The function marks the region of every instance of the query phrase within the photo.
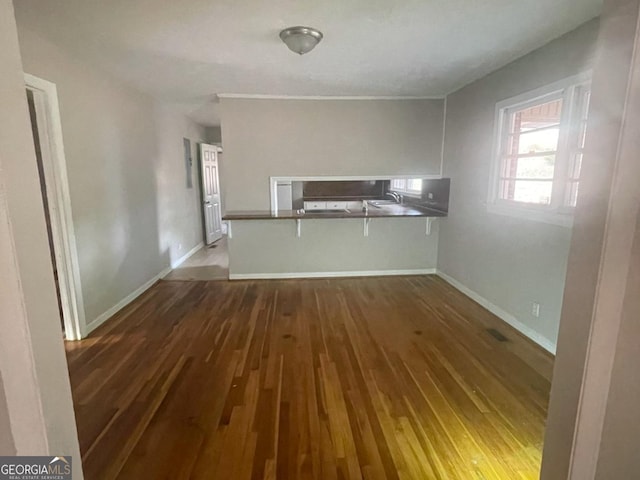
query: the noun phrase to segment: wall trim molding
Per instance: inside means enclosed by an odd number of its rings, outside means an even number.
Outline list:
[[[485,308],[502,320],[517,330],[531,340],[555,356],[556,350],[556,345],[548,339],[537,332],[520,321],[515,317],[469,288],[457,280],[438,269],[436,274],[455,288]]]
[[[171,269],[175,269],[183,263],[201,249],[204,248],[205,245],[203,241],[201,241],[194,247],[184,255],[177,260],[173,262],[171,262]]]
[[[312,95],[282,95],[260,94],[223,93],[215,95],[219,99],[244,99],[267,100],[354,100],[439,100],[443,100],[447,95],[435,96],[360,96],[356,95],[352,96],[344,96],[328,95],[324,96]]]
[[[59,283],[59,289],[66,340],[76,340],[82,338],[86,326],[86,322],[78,253],[72,212],[72,208],[57,88],[56,84],[24,72],[25,87],[33,93],[42,153],[42,159],[46,188],[46,194],[49,205],[50,223]]]
[[[384,270],[370,271],[350,271],[328,272],[298,272],[276,273],[264,273],[232,274],[229,275],[229,280],[244,280],[277,279],[321,278],[356,277],[383,276],[403,276],[436,274],[436,268],[428,268],[426,269]]]
[[[163,278],[194,254],[204,247],[204,243],[200,242],[182,257],[163,270],[131,293],[116,304],[87,324],[84,337],[97,328],[114,315],[141,295],[158,281]]]

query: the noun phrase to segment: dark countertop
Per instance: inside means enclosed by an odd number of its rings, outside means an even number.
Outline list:
[[[378,200],[382,199],[379,195],[375,195],[365,196],[360,195],[356,196],[338,196],[324,197],[320,196],[310,197],[303,197],[302,201],[307,202],[311,201],[314,202],[318,201],[320,202],[353,201],[361,202],[363,200]]]
[[[347,218],[375,218],[410,217],[446,217],[447,213],[440,211],[426,208],[403,205],[393,205],[393,206],[380,208],[370,207],[366,213],[360,210],[320,211],[308,211],[304,214],[300,214],[292,210],[279,211],[276,215],[268,211],[229,211],[223,216],[223,220],[259,220],[300,219]]]

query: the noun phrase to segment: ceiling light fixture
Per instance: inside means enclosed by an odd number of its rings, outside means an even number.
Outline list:
[[[301,55],[308,53],[322,40],[323,34],[318,30],[310,27],[298,26],[287,28],[281,31],[279,35],[281,39],[287,46],[290,50]]]

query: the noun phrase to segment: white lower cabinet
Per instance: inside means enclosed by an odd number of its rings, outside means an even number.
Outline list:
[[[328,201],[330,202],[325,202],[327,203],[327,207],[325,207],[329,210],[343,210],[347,209],[347,203],[349,202],[343,201]]]
[[[305,211],[322,210],[326,210],[327,208],[327,202],[307,201],[304,202],[304,207]]]

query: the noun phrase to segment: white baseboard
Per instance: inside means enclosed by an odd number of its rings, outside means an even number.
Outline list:
[[[548,339],[529,327],[501,308],[491,302],[453,278],[438,269],[436,274],[442,278],[458,290],[473,300],[481,305],[492,313],[546,350],[555,355],[556,351],[556,345]]]
[[[138,288],[115,305],[103,313],[86,325],[84,336],[86,336],[123,308],[129,304],[147,290],[160,279],[167,275],[173,268],[168,267]]]
[[[205,243],[201,242],[183,256],[171,264],[171,266],[166,268],[115,305],[87,324],[84,336],[87,335],[98,327],[111,317],[138,297],[159,280],[163,278],[202,248],[203,248]]]
[[[436,274],[436,268],[430,268],[427,269],[391,270],[369,271],[355,271],[333,272],[299,272],[277,273],[262,273],[240,274],[229,274],[229,280],[246,280],[269,279],[285,279],[308,278],[325,278],[348,277],[388,276],[417,275]]]
[[[200,242],[193,248],[179,259],[171,263],[171,269],[175,269],[176,268],[186,261],[187,259],[193,255],[198,251],[204,247],[204,242]]]

